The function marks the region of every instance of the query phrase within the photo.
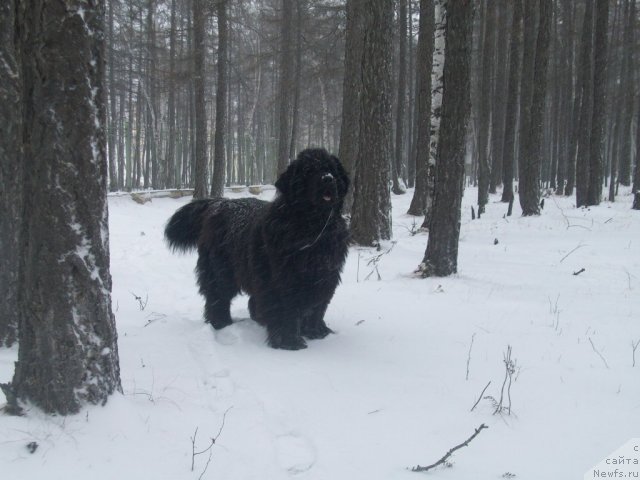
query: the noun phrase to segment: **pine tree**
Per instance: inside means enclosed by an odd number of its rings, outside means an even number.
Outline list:
[[[393,22],[393,3],[386,0],[371,0],[363,11],[364,32],[363,51],[361,68],[362,86],[360,109],[359,143],[354,184],[354,200],[351,223],[351,235],[355,243],[370,246],[377,245],[379,241],[391,238],[391,206],[389,186],[390,179],[392,118],[391,113],[391,41]]]
[[[21,133],[20,77],[13,44],[15,12],[13,2],[0,2],[0,173],[0,259],[0,335],[0,347],[13,345],[17,337],[17,277],[20,217],[22,201],[20,149]]]
[[[103,404],[112,393],[121,390],[115,324],[111,308],[111,279],[109,271],[107,192],[107,170],[103,79],[104,61],[104,1],[68,0],[64,3],[44,0],[17,0],[19,34],[17,42],[22,74],[24,146],[23,164],[24,208],[19,252],[18,289],[19,350],[15,373],[8,396],[31,402],[47,412],[65,414],[76,413],[83,403]]]
[[[447,17],[442,112],[436,169],[436,182],[435,199],[428,243],[420,269],[424,276],[446,276],[457,272],[458,248],[460,229],[461,205],[464,186],[466,139],[467,128],[470,112],[470,63],[472,40],[473,4],[472,0],[458,0],[447,3]]]

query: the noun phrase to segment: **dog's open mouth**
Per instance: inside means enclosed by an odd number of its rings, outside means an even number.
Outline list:
[[[329,194],[324,194],[323,197],[322,197],[325,202],[329,202],[333,200],[333,197]]]

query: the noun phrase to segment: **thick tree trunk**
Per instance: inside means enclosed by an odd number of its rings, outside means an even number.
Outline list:
[[[594,66],[593,73],[593,107],[591,129],[589,169],[589,182],[587,196],[587,205],[598,205],[601,201],[604,170],[605,128],[606,121],[605,114],[605,103],[607,67],[607,39],[608,17],[608,0],[597,0],[595,8]]]
[[[47,412],[65,414],[76,413],[83,403],[103,404],[120,386],[115,322],[111,311],[108,230],[104,92],[102,87],[104,62],[104,2],[72,0],[62,2],[18,0],[18,23],[23,26],[18,39],[22,68],[24,135],[24,211],[28,213],[23,220],[18,286],[19,326],[19,355],[11,388],[18,399],[30,401]]]
[[[342,116],[339,149],[339,158],[352,179],[355,178],[356,160],[358,153],[360,121],[360,100],[362,89],[362,79],[360,74],[364,33],[363,28],[363,0],[347,0],[346,11],[345,67],[343,86]],[[344,205],[344,213],[350,213],[353,203],[353,187],[347,194]]]
[[[365,33],[361,68],[362,84],[359,144],[356,170],[354,182],[354,202],[351,223],[351,233],[355,244],[371,246],[379,244],[379,240],[391,239],[391,207],[389,185],[390,175],[392,119],[391,114],[391,64],[392,46],[388,39],[392,36],[393,20],[393,4],[387,0],[371,0],[363,12],[364,29]]]
[[[525,147],[523,151],[525,155],[521,163],[519,189],[519,197],[523,216],[538,215],[540,211],[540,186],[541,164],[544,123],[544,117],[546,102],[547,71],[549,58],[550,32],[552,12],[552,0],[540,0],[539,21],[538,32],[536,44],[533,77],[533,89],[530,114],[529,131],[523,140]],[[530,21],[535,20],[531,16]]]
[[[593,2],[587,2],[583,26],[580,67],[581,74],[580,78],[581,100],[576,165],[576,207],[586,206],[589,181],[590,138],[592,115],[593,109],[592,104],[593,70],[592,61],[593,39]]]
[[[22,184],[21,179],[22,163],[20,158],[22,133],[21,128],[22,119],[21,114],[19,68],[14,49],[15,11],[13,1],[0,2],[0,210],[0,298],[0,346],[11,346],[16,341],[18,318],[17,285],[19,257],[18,249],[20,244],[19,239],[22,198]]]
[[[228,68],[227,64],[228,46],[228,26],[227,11],[228,5],[227,0],[221,0],[217,2],[218,25],[218,53],[217,51],[218,62],[216,100],[216,118],[214,142],[214,160],[211,193],[211,197],[219,197],[223,196],[224,191],[226,156],[225,158],[225,137],[227,117],[227,88]]]
[[[427,248],[420,269],[424,276],[447,276],[457,272],[458,249],[460,229],[461,205],[464,186],[465,151],[467,127],[470,111],[470,62],[472,43],[473,5],[472,0],[458,0],[447,3],[446,48],[443,82],[444,86],[441,123],[436,170],[436,188],[433,214]]]
[[[416,180],[414,194],[407,214],[418,216],[426,214],[428,190],[428,182],[429,168],[434,169],[435,165],[430,165],[431,110],[432,90],[431,70],[433,59],[434,37],[434,24],[435,16],[433,0],[421,0],[420,7],[419,37],[417,49],[416,76],[416,150],[415,154]]]

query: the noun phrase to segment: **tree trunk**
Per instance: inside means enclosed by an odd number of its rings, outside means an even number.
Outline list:
[[[302,58],[303,34],[303,4],[302,0],[296,0],[296,41],[295,64],[295,73],[294,77],[295,81],[294,94],[292,110],[292,117],[291,136],[289,154],[289,158],[295,158],[299,132],[299,125],[300,99],[302,83]]]
[[[433,59],[434,37],[434,24],[435,16],[433,0],[420,0],[420,9],[419,37],[417,51],[416,74],[416,151],[415,155],[416,175],[416,181],[414,194],[407,214],[418,216],[426,214],[429,169],[436,168],[430,162],[430,154],[432,83],[431,70]]]
[[[393,192],[396,194],[403,194],[407,192],[399,179],[404,178],[403,172],[405,163],[405,154],[406,150],[405,145],[406,137],[405,133],[406,111],[407,61],[407,0],[399,0],[398,22],[399,26],[399,47],[398,70],[398,79],[396,123],[395,154],[393,158],[395,162],[395,174],[393,179]]]
[[[420,269],[424,276],[447,276],[457,272],[458,248],[460,229],[461,207],[464,184],[465,151],[467,127],[470,111],[470,61],[472,45],[473,6],[472,0],[458,0],[447,3],[446,48],[444,69],[442,115],[436,169],[436,184],[434,208],[427,248]]]
[[[19,68],[14,48],[15,14],[13,1],[0,2],[0,126],[0,200],[0,207],[2,211],[0,215],[0,297],[0,346],[11,346],[17,338],[18,301],[17,280],[18,276],[20,219],[22,211],[22,163],[20,158],[22,145],[20,86]]]
[[[281,36],[280,40],[278,94],[277,110],[278,114],[278,135],[277,158],[277,173],[280,174],[285,170],[289,163],[289,157],[291,128],[290,118],[291,110],[291,89],[293,86],[293,80],[292,76],[293,70],[293,11],[294,9],[293,0],[282,0]]]
[[[546,102],[547,71],[549,58],[550,32],[552,15],[552,0],[540,0],[538,35],[535,48],[535,55],[533,77],[533,90],[531,102],[530,117],[528,134],[522,139],[525,143],[524,156],[521,162],[519,188],[519,197],[523,216],[540,215],[540,188],[541,162],[544,125],[544,117]],[[534,21],[533,15],[527,21]]]
[[[576,166],[576,207],[586,206],[589,181],[590,136],[592,115],[592,104],[593,70],[592,66],[593,34],[593,2],[587,2],[584,20],[582,39],[581,65],[580,69],[581,73],[580,80],[581,98],[578,140]]]
[[[175,140],[176,134],[176,104],[175,106],[176,74],[175,68],[176,58],[176,31],[177,27],[176,20],[176,0],[171,0],[170,32],[169,49],[169,68],[167,109],[168,127],[168,143],[166,153],[166,181],[168,188],[178,188],[178,181],[176,159],[176,144]]]
[[[227,117],[227,80],[228,68],[227,64],[228,46],[228,28],[227,11],[228,5],[227,0],[219,0],[217,4],[218,22],[218,50],[217,54],[218,60],[216,101],[216,118],[214,142],[214,161],[211,194],[212,197],[219,197],[223,196],[224,191],[226,156],[225,158],[225,137]]]
[[[393,4],[387,0],[371,0],[363,12],[364,32],[363,51],[361,68],[362,84],[359,145],[354,185],[354,202],[351,223],[351,234],[355,244],[371,246],[379,244],[379,240],[391,239],[391,207],[389,187],[390,174],[392,121],[391,116],[391,66],[392,46],[389,40],[392,34],[393,22]]]
[[[428,229],[432,218],[435,191],[436,163],[441,117],[441,112],[443,97],[443,84],[445,56],[445,41],[447,10],[447,0],[434,0],[435,16],[435,22],[433,56],[431,71],[431,89],[432,93],[431,104],[430,154],[426,180],[426,195],[425,216],[422,227]]]
[[[478,215],[483,214],[488,200],[488,194],[491,175],[489,155],[489,135],[491,130],[492,116],[492,73],[494,61],[495,33],[496,28],[494,11],[495,7],[495,1],[487,0],[484,4],[484,37],[482,41],[482,70],[480,82],[479,119],[478,146]]]
[[[195,131],[195,168],[193,173],[194,189],[194,199],[205,198],[207,194],[207,125],[205,83],[205,57],[206,53],[205,36],[205,7],[204,0],[193,0],[194,70]]]
[[[587,196],[587,205],[599,205],[601,200],[604,171],[605,126],[606,120],[605,116],[607,61],[608,0],[597,0],[595,8],[594,66],[593,73],[593,107],[591,129],[589,169],[589,182]]]
[[[364,0],[347,0],[346,11],[345,65],[344,70],[342,114],[339,149],[339,157],[345,169],[353,179],[355,178],[356,162],[358,155],[360,120],[360,102],[362,91],[361,65],[364,34],[363,16]],[[353,201],[353,187],[347,194],[344,205],[344,213],[351,212]]]
[[[560,8],[562,23],[559,32],[560,38],[558,42],[561,49],[561,59],[558,82],[563,82],[558,86],[561,105],[559,114],[557,131],[558,153],[556,184],[556,194],[563,195],[568,177],[568,172],[571,131],[571,125],[574,93],[573,84],[574,67],[573,54],[574,47],[573,32],[574,23],[572,2],[568,0],[561,0]]]
[[[509,2],[505,0],[499,0],[495,10],[497,30],[496,53],[494,66],[495,76],[495,84],[493,97],[492,134],[491,132],[492,152],[491,177],[489,192],[495,194],[498,186],[502,184],[502,170],[504,139],[506,102],[507,94],[508,39]]]
[[[623,38],[623,61],[625,65],[623,77],[620,80],[620,92],[633,92],[637,85],[637,80],[635,80],[634,55],[635,37],[634,22],[636,22],[636,0],[627,0],[625,7],[625,24]],[[620,185],[629,186],[632,173],[631,169],[632,153],[632,138],[633,108],[632,103],[624,99],[622,105],[620,116],[619,140],[620,144],[619,165],[619,173],[618,178]],[[596,49],[600,46],[596,43]],[[626,93],[618,93],[624,95]]]
[[[115,153],[117,117],[116,112],[116,99],[114,49],[114,2],[109,2],[108,17],[108,53],[109,59],[108,63],[109,77],[109,90],[108,94],[109,100],[109,111],[107,119],[108,141],[109,186],[110,191],[114,191],[118,190],[118,182],[116,166],[116,157]]]
[[[640,210],[640,94],[638,100],[636,120],[636,131],[635,144],[636,148],[635,155],[635,170],[633,182],[633,187],[632,192],[634,195],[634,199],[633,203],[632,208],[636,210]]]
[[[19,353],[11,388],[16,398],[29,401],[50,413],[67,414],[78,412],[84,402],[104,404],[110,394],[121,389],[120,384],[115,322],[111,309],[111,279],[109,271],[107,193],[107,166],[105,136],[105,94],[103,90],[104,47],[103,42],[104,3],[75,0],[60,2],[20,0],[18,4],[18,24],[22,26],[18,40],[22,69],[24,136],[24,211],[29,213],[23,220],[18,284],[19,332]]]
[[[502,180],[503,184],[502,201],[508,203],[512,201],[514,197],[513,182],[514,175],[513,170],[515,162],[517,129],[518,119],[518,93],[519,87],[518,83],[520,68],[520,51],[522,28],[522,0],[514,0],[514,9],[511,30],[509,53],[509,74],[505,123],[502,171]]]

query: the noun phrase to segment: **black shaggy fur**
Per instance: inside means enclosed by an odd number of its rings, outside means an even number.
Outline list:
[[[199,256],[196,268],[200,292],[205,298],[205,319],[217,330],[231,324],[230,301],[242,291],[249,295],[249,307],[251,318],[267,327],[269,344],[273,347],[294,350],[307,347],[304,338],[318,339],[332,333],[322,318],[338,284],[348,249],[348,230],[340,212],[350,182],[339,160],[322,149],[308,149],[301,152],[276,182],[278,194],[273,203],[250,198],[232,200],[219,198],[193,201],[179,209],[170,219],[164,232],[171,249],[185,251],[197,247]]]

